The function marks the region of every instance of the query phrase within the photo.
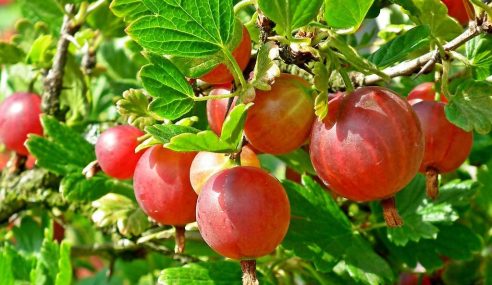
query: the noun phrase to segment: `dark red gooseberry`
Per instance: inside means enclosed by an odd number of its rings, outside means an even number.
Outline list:
[[[412,105],[422,101],[435,101],[436,90],[435,89],[435,84],[432,82],[427,82],[419,85],[414,88],[409,94],[407,98],[408,102]],[[440,96],[440,101],[446,103],[448,102],[447,98],[442,94]]]
[[[472,132],[467,132],[451,123],[446,117],[444,108],[445,104],[441,102],[429,101],[422,101],[412,106],[420,121],[425,139],[425,152],[423,160],[420,167],[420,172],[426,173],[427,179],[427,192],[430,198],[436,198],[438,193],[438,182],[437,177],[439,173],[451,172],[457,169],[466,159],[470,153],[473,142],[473,136]]]
[[[0,105],[0,142],[4,144],[7,149],[14,151],[21,155],[26,156],[29,154],[27,149],[24,144],[27,139],[28,134],[33,134],[42,135],[43,131],[40,119],[41,109],[41,99],[38,95],[31,93],[14,93],[13,95],[6,98]]]
[[[233,50],[232,54],[241,70],[244,70],[248,65],[251,54],[252,47],[251,43],[251,39],[248,31],[244,26],[242,32],[242,37],[241,41],[238,46]],[[233,76],[225,64],[220,64],[206,74],[201,77],[200,79],[210,84],[216,85],[228,83],[234,80]]]
[[[389,226],[397,226],[402,224],[394,208],[394,201],[391,197],[403,188],[417,173],[424,154],[424,137],[417,116],[408,103],[391,90],[380,87],[362,87],[349,95],[336,97],[329,104],[329,115],[321,123],[318,119],[314,124],[311,137],[310,150],[310,156],[317,173],[326,185],[337,194],[355,201],[371,201],[383,199],[383,205],[385,209],[385,218]]]
[[[298,76],[287,74],[281,74],[275,81],[270,91],[263,91],[257,90],[253,105],[248,112],[245,127],[245,134],[247,139],[254,148],[264,153],[277,154],[283,154],[288,153],[302,146],[306,141],[309,135],[314,117],[313,101],[310,92],[310,84]]]
[[[196,216],[200,232],[208,245],[217,252],[226,257],[241,260],[250,260],[272,253],[286,235],[290,219],[290,208],[287,196],[281,184],[273,177],[265,171],[259,168],[246,166],[242,166],[224,170],[211,177],[204,186],[198,200]]]
[[[137,128],[130,126],[116,126],[104,131],[97,140],[95,148],[97,160],[102,170],[109,176],[119,179],[128,179],[132,177],[138,161],[143,152],[135,153],[135,149],[139,145],[138,138],[145,134]]]

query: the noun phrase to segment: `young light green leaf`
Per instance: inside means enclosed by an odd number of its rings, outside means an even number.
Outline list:
[[[150,14],[150,10],[143,4],[142,0],[113,0],[110,5],[110,9],[116,16],[124,18],[125,22],[130,22],[135,20],[145,15]]]
[[[139,74],[142,81],[143,85],[148,92],[154,99],[149,106],[149,110],[166,119],[172,120],[177,119],[190,111],[193,107],[194,102],[193,97],[195,96],[192,88],[183,75],[174,65],[173,63],[164,57],[149,53],[148,57],[151,63],[143,67]]]
[[[155,125],[145,128],[145,131],[150,134],[158,141],[162,144],[166,144],[170,142],[172,138],[178,135],[188,133],[196,134],[201,131],[192,127],[170,124],[165,125]]]
[[[123,92],[123,98],[117,101],[116,105],[119,113],[126,119],[129,124],[137,127],[141,129],[145,128],[147,126],[154,124],[155,120],[152,115],[148,109],[150,98],[146,96],[143,90],[135,89],[131,89]]]
[[[474,130],[482,134],[489,133],[492,129],[492,96],[490,92],[492,89],[492,82],[467,80],[460,84],[454,96],[452,96],[450,102],[446,105],[445,110],[446,116],[452,123],[465,130],[470,131]]]
[[[59,269],[57,274],[56,277],[55,285],[70,285],[72,282],[72,269],[70,256],[71,248],[70,244],[68,243],[64,240],[60,245],[59,257],[58,264],[58,269]]]
[[[202,57],[214,54],[219,51],[230,41],[233,31],[235,21],[233,12],[232,1],[228,0],[204,1],[184,0],[180,1],[174,0],[142,0],[146,7],[151,11],[152,15],[141,17],[131,24],[127,29],[128,34],[138,43],[145,48],[150,51],[160,54],[191,57]]]
[[[406,58],[408,54],[421,48],[429,44],[429,40],[430,30],[428,26],[417,26],[380,47],[376,52],[370,55],[368,59],[379,67],[383,68],[398,62]]]
[[[0,64],[14,64],[20,62],[24,60],[25,56],[24,52],[21,49],[14,45],[6,42],[0,42]]]
[[[460,34],[463,29],[457,21],[453,19],[448,16],[448,12],[446,6],[442,1],[438,0],[414,0],[412,1],[415,6],[420,12],[416,14],[410,12],[409,15],[412,20],[420,25],[428,25],[430,28],[431,34],[436,37],[448,40]]]
[[[230,144],[223,141],[212,131],[202,131],[196,134],[186,133],[178,135],[172,138],[169,143],[165,144],[165,147],[175,151],[183,152],[204,151],[223,153],[231,153],[236,150],[236,146]]]
[[[32,45],[30,50],[27,55],[27,63],[34,65],[39,68],[51,68],[51,60],[53,55],[52,50],[55,46],[55,41],[52,35],[42,35],[36,39]]]
[[[329,26],[340,29],[345,29],[354,27],[358,28],[361,24],[374,1],[375,0],[324,0],[324,8],[325,10],[324,15],[325,19]]]
[[[492,74],[492,36],[488,35],[482,35],[477,37],[476,37],[467,42],[466,47],[466,55],[469,60],[472,67],[473,77],[478,80],[484,80]]]
[[[251,103],[247,104],[240,104],[235,106],[230,112],[227,116],[223,124],[221,133],[220,140],[232,146],[235,146],[238,150],[241,146],[241,141],[242,141],[244,125],[246,120],[247,110],[254,105]]]
[[[238,263],[228,261],[211,262],[191,263],[181,267],[169,268],[162,271],[157,284],[194,285],[205,284],[228,285],[241,284],[241,278],[242,274],[241,269]]]
[[[288,37],[290,37],[293,30],[302,27],[306,25],[317,16],[323,2],[323,0],[259,0],[258,4],[260,8],[265,15],[276,23],[276,28],[279,34]]]
[[[326,65],[321,62],[316,62],[313,71],[315,75],[314,78],[314,84],[317,90],[318,90],[318,94],[315,99],[315,103],[314,110],[315,108],[315,113],[319,120],[323,120],[327,116],[328,112],[328,91],[330,74]]]
[[[257,89],[266,91],[271,89],[271,84],[274,79],[279,76],[281,72],[277,64],[272,60],[278,57],[279,50],[277,45],[272,42],[268,42],[261,46],[258,52],[256,64],[254,70],[254,76],[251,81],[252,85]]]
[[[0,251],[0,285],[14,285],[15,280],[13,275],[12,264],[12,256],[8,254],[8,251],[6,247],[3,247],[2,251]]]

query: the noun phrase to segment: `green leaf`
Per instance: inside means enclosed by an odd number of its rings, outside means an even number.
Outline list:
[[[165,147],[175,151],[183,152],[204,151],[223,153],[231,153],[235,151],[236,147],[228,143],[221,141],[219,137],[212,131],[202,131],[196,134],[188,133],[181,134],[176,136],[172,138],[168,144],[165,144]]]
[[[312,175],[317,175],[313,167],[308,153],[304,150],[300,148],[290,153],[276,156],[285,163],[287,164],[287,166],[295,170],[299,173],[304,173]]]
[[[23,16],[33,22],[41,21],[47,24],[52,33],[59,35],[64,13],[63,6],[59,1],[55,0],[34,1],[30,0],[19,0],[17,2],[22,11]]]
[[[263,13],[269,18],[274,21],[276,25],[276,29],[279,34],[290,38],[292,31],[306,25],[317,16],[323,2],[323,0],[259,0],[258,4]]]
[[[412,2],[419,11],[419,14],[409,13],[410,18],[415,22],[420,25],[427,25],[430,27],[431,33],[433,36],[447,40],[453,38],[461,33],[463,29],[459,23],[455,20],[449,17],[446,6],[442,1],[438,0],[413,0]]]
[[[316,62],[313,71],[315,75],[314,78],[314,84],[319,93],[318,94],[315,99],[315,103],[314,110],[315,108],[315,113],[319,120],[323,120],[328,114],[328,93],[330,73],[326,65],[321,62]]]
[[[110,8],[116,16],[124,18],[125,22],[130,22],[135,20],[142,16],[150,14],[150,10],[143,4],[142,0],[113,0],[110,5]]]
[[[172,138],[178,135],[188,133],[196,134],[201,131],[190,126],[175,125],[169,124],[167,125],[156,125],[150,126],[146,128],[146,132],[150,134],[162,144],[166,144],[170,142]]]
[[[70,202],[89,202],[98,199],[111,191],[109,187],[109,182],[107,178],[101,175],[95,176],[89,179],[86,179],[85,176],[80,173],[72,173],[62,179],[60,186],[60,191],[63,195],[66,200]]]
[[[342,270],[346,271],[350,276],[366,284],[382,284],[392,280],[392,273],[391,269],[384,259],[377,255],[361,236],[353,232],[351,223],[330,195],[324,191],[322,187],[307,176],[303,176],[303,183],[305,187],[286,180],[283,184],[289,197],[291,207],[291,221],[287,235],[282,244],[286,249],[293,250],[295,254],[302,258],[314,261],[318,270],[325,272],[331,271],[335,265],[339,264]]]
[[[56,277],[55,285],[70,285],[72,280],[72,270],[71,261],[70,257],[71,247],[66,241],[62,241],[60,248],[58,266],[59,269],[57,274]]]
[[[188,264],[182,267],[168,268],[162,271],[157,284],[192,285],[225,285],[242,284],[241,279],[242,273],[239,264],[235,262],[225,261],[214,262],[208,261],[210,262],[194,263]]]
[[[387,67],[404,59],[412,52],[417,50],[429,44],[429,40],[430,30],[428,26],[417,26],[380,47],[376,52],[370,55],[369,60],[381,68]]]
[[[358,28],[361,24],[374,1],[374,0],[324,0],[325,10],[324,17],[328,25],[335,28],[344,29],[353,27]]]
[[[24,52],[21,49],[14,45],[6,42],[0,42],[0,64],[14,64],[23,61],[25,56]]]
[[[51,62],[53,55],[53,49],[55,45],[55,39],[50,35],[42,35],[36,39],[27,55],[27,63],[34,65],[40,68],[51,68]]]
[[[0,253],[0,285],[14,285],[15,280],[14,279],[12,267],[12,257],[9,255],[6,247],[4,247],[2,251]]]
[[[176,0],[143,0],[144,5],[152,12],[152,15],[141,17],[131,24],[127,29],[128,34],[138,43],[145,48],[150,51],[160,54],[191,57],[202,57],[213,54],[221,50],[230,41],[233,31],[235,21],[232,6],[232,1],[228,0],[204,1],[184,0],[180,1]]]
[[[26,144],[30,153],[34,155],[37,159],[37,165],[57,174],[67,174],[71,172],[80,172],[87,164],[95,159],[94,147],[88,142],[77,132],[52,117],[46,115],[42,117],[42,122],[45,137],[30,135]]]
[[[220,140],[238,149],[241,147],[244,125],[246,120],[247,112],[254,104],[250,103],[248,104],[239,104],[234,107],[229,113],[224,121],[223,126],[221,132]]]
[[[143,67],[139,74],[144,87],[154,99],[149,106],[149,110],[164,118],[171,120],[177,119],[190,111],[193,107],[194,102],[193,97],[195,96],[192,88],[183,75],[174,65],[171,61],[163,57],[152,54],[148,55],[151,64]]]
[[[466,55],[469,60],[472,67],[473,77],[478,80],[484,80],[492,74],[492,36],[488,35],[481,35],[472,39],[466,43]]]
[[[278,57],[278,47],[272,42],[267,42],[266,44],[262,45],[258,51],[256,63],[254,70],[254,75],[250,83],[257,89],[262,90],[271,90],[271,83],[276,77],[280,76],[281,71],[273,59]]]
[[[14,236],[17,242],[15,246],[17,250],[26,252],[31,253],[38,252],[41,247],[43,240],[43,230],[41,225],[28,216],[22,219],[20,225],[13,228]]]
[[[492,90],[492,82],[467,80],[460,84],[457,89],[456,94],[452,96],[450,102],[446,105],[445,110],[446,116],[452,123],[465,130],[470,131],[474,130],[481,134],[485,134],[490,132],[492,128],[492,96],[490,90]]]

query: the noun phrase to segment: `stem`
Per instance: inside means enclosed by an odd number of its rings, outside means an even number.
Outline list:
[[[449,99],[450,97],[449,88],[448,90],[449,76],[449,71],[451,66],[450,61],[446,60],[443,60],[442,62],[443,68],[442,68],[441,87],[441,92],[445,97]]]
[[[430,62],[433,63],[439,59],[438,52],[439,51],[435,50],[427,53],[415,59],[408,61],[403,62],[395,66],[384,69],[383,72],[390,77],[396,77],[401,76],[410,75],[414,73],[420,68]],[[485,26],[488,24],[484,23],[481,27],[477,25],[476,22],[472,22],[471,26],[460,35],[443,46],[445,51],[450,51],[454,50],[458,48],[468,41],[475,37],[484,32],[489,32],[490,27]],[[376,74],[372,74],[364,78],[364,85],[371,85],[383,79],[382,77]]]
[[[26,166],[27,156],[16,153],[14,153],[14,154],[9,161],[9,165],[8,168],[9,174],[14,175],[19,173],[25,170]]]
[[[215,100],[227,98],[231,98],[237,96],[237,94],[235,91],[234,93],[217,95],[211,95],[198,97],[194,97],[193,100],[196,101],[200,101]]]
[[[185,247],[185,227],[183,226],[175,226],[175,252],[176,254],[180,254],[184,253]]]
[[[341,75],[343,80],[346,87],[347,94],[348,94],[352,93],[355,89],[351,79],[350,78],[348,74],[345,69],[339,67],[338,65],[340,75]]]
[[[258,285],[259,283],[257,279],[256,272],[256,260],[241,260],[240,262],[243,274],[242,280],[242,284],[245,285]]]
[[[53,115],[62,121],[65,115],[60,110],[60,100],[59,98],[63,88],[63,83],[64,69],[67,61],[68,49],[70,42],[68,38],[73,36],[80,28],[80,24],[74,26],[71,17],[75,11],[75,5],[71,4],[66,4],[65,9],[67,14],[64,18],[61,30],[61,35],[57,45],[57,50],[53,60],[53,64],[44,81],[44,87],[45,91],[42,100],[42,108],[43,112],[49,115]]]
[[[433,200],[437,198],[439,192],[439,188],[438,179],[439,171],[436,169],[432,167],[428,167],[426,170],[426,188],[427,196]]]
[[[386,223],[388,227],[394,228],[395,227],[399,227],[403,225],[403,221],[399,215],[396,206],[396,202],[394,197],[390,197],[381,201],[381,204],[383,208],[383,215]]]
[[[89,179],[93,177],[99,172],[102,170],[97,160],[95,160],[91,162],[82,170],[82,174],[87,178],[85,179]]]
[[[240,10],[244,9],[249,6],[255,4],[255,1],[253,0],[243,0],[239,2],[234,6],[234,13],[237,14]]]
[[[227,66],[233,75],[235,81],[240,83],[240,85],[244,88],[248,85],[243,75],[242,71],[237,62],[230,51],[226,48],[224,46],[223,51],[223,53],[228,61],[228,62]]]

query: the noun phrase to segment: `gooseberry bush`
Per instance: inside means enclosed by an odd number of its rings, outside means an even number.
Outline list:
[[[0,1],[0,284],[321,284],[492,284],[492,3],[476,0],[31,0]]]

